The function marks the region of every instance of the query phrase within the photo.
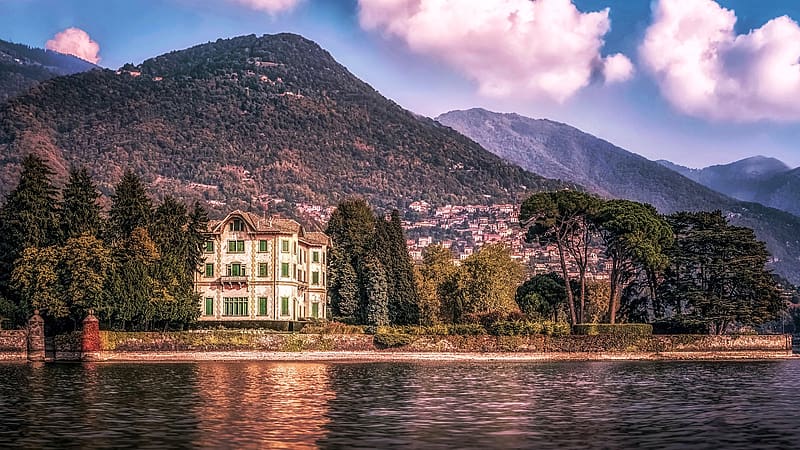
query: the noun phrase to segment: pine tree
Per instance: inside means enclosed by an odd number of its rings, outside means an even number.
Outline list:
[[[332,316],[340,320],[353,323],[359,322],[357,318],[359,302],[359,294],[358,277],[355,269],[346,256],[341,255],[340,251],[336,247],[332,247],[328,254],[328,286],[331,310]]]
[[[390,324],[389,311],[389,303],[386,271],[377,257],[373,255],[368,255],[364,261],[360,270],[362,290],[363,311],[365,312],[364,323],[374,326],[382,326]]]
[[[109,216],[109,225],[108,236],[109,240],[114,241],[126,239],[137,228],[148,228],[152,213],[152,203],[146,193],[142,180],[131,171],[126,171],[112,196],[112,204]]]
[[[413,264],[408,253],[403,230],[398,211],[394,210],[389,221],[378,220],[376,228],[376,251],[386,271],[388,292],[389,314],[391,323],[400,325],[419,324],[419,296],[414,279]]]
[[[60,211],[60,224],[63,241],[86,233],[96,236],[100,236],[100,207],[97,201],[100,195],[86,168],[81,167],[71,169],[68,181],[63,191],[63,198]]]
[[[10,300],[12,304],[19,305],[20,298],[9,288],[9,278],[15,261],[22,253],[23,249],[33,247],[47,247],[58,240],[56,190],[51,183],[53,172],[40,157],[32,154],[25,157],[22,163],[22,171],[18,185],[8,196],[0,212],[0,296]],[[25,313],[15,318],[17,323],[23,321]]]

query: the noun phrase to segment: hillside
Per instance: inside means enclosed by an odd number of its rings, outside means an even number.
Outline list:
[[[420,198],[436,204],[447,203],[510,201],[527,192],[564,186],[533,174],[504,161],[453,130],[407,112],[352,75],[316,44],[297,35],[282,34],[259,37],[251,35],[213,42],[149,59],[139,66],[127,65],[118,71],[98,70],[46,81],[0,108],[0,194],[5,195],[16,180],[21,156],[32,151],[45,155],[62,180],[71,164],[88,164],[103,193],[109,194],[127,168],[144,177],[158,197],[170,192],[186,199],[201,199],[218,212],[238,208],[259,210],[267,200],[280,206],[304,201],[329,206],[348,196],[363,195],[379,206],[399,206]]]
[[[760,156],[756,156],[728,164],[711,166],[701,169],[691,169],[661,160],[659,163],[707,187],[739,200],[756,202],[800,216],[800,169],[792,169],[777,159]]]
[[[62,75],[84,72],[98,67],[73,56],[0,40],[0,103],[42,81]]]
[[[759,204],[738,201],[699,184],[668,168],[567,125],[547,120],[530,119],[516,114],[499,114],[480,109],[454,111],[438,116],[438,121],[463,133],[499,156],[541,175],[579,184],[602,196],[628,199],[649,203],[665,213],[683,210],[723,210],[733,223],[753,228],[760,239],[766,242],[775,260],[774,269],[797,284],[800,280],[800,218]]]

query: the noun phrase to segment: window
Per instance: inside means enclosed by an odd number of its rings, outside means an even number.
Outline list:
[[[204,244],[204,252],[207,253],[213,253],[214,251],[214,241],[210,240],[206,240]]]
[[[325,286],[326,280],[326,276],[324,272],[323,271],[322,278],[322,285]]]
[[[229,240],[228,243],[228,253],[244,253],[244,241],[242,240]]]
[[[326,262],[326,253],[324,252],[322,252],[322,263],[325,264]]]
[[[281,263],[281,277],[285,278],[289,278],[289,263]]]
[[[268,263],[259,263],[258,266],[258,276],[261,277],[268,277],[269,275],[268,267]]]
[[[205,302],[204,315],[207,316],[213,316],[214,314],[213,310],[214,308],[214,299],[210,297],[206,297],[208,298],[205,298]]]
[[[312,317],[314,318],[318,318],[319,316],[319,303],[315,303],[312,303]]]
[[[225,297],[224,300],[224,316],[248,316],[248,301],[247,297]]]
[[[289,297],[281,297],[281,315],[284,316],[288,316],[289,314]]]
[[[319,285],[319,272],[317,271],[313,271],[312,274],[312,285]]]
[[[210,278],[214,277],[214,264],[212,263],[206,263],[205,266],[205,276],[206,278]]]
[[[295,278],[295,279],[299,278],[297,267],[296,263],[295,265],[294,263],[292,266],[292,273]]]
[[[230,222],[229,226],[229,230],[232,231],[243,231],[244,228],[243,221],[239,219],[235,219]]]
[[[258,315],[261,316],[266,316],[267,314],[267,298],[265,297],[259,297],[258,300]]]
[[[268,250],[268,241],[266,240],[259,240],[259,244],[258,251],[262,253],[267,252]]]
[[[232,277],[246,277],[246,265],[239,263],[232,263],[227,266],[227,276]]]
[[[288,253],[289,251],[289,241],[287,240],[282,240],[281,243],[281,252],[284,253]]]
[[[293,245],[293,254],[297,255],[297,242],[294,242]]]
[[[319,253],[318,251],[313,251],[312,254],[312,262],[314,263],[318,263],[320,262]]]

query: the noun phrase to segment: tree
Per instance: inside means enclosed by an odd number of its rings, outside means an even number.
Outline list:
[[[75,325],[87,315],[89,308],[98,311],[103,310],[104,288],[107,273],[111,268],[111,257],[110,252],[100,240],[92,234],[86,233],[68,239],[62,249],[59,267],[60,284],[63,290],[59,293],[68,306],[71,318]]]
[[[569,289],[565,290],[571,324],[575,324],[583,320],[583,312],[585,308],[585,279],[593,230],[593,219],[601,203],[600,199],[589,194],[570,190],[553,192],[537,193],[525,200],[520,210],[520,222],[529,227],[526,238],[529,242],[537,241],[544,244],[549,243],[555,244],[558,251],[562,278],[569,281],[567,258],[569,257],[576,263],[579,273],[580,303],[576,309],[573,292]]]
[[[62,289],[60,285],[58,273],[56,269],[59,263],[60,256],[58,248],[54,246],[47,247],[31,247],[25,248],[19,258],[15,260],[10,279],[10,286],[17,292],[19,299],[19,308],[26,317],[30,315],[34,309],[38,309],[52,318],[59,319],[68,317],[70,312],[68,303],[61,294]]]
[[[444,321],[452,321],[454,315],[452,311],[444,311],[443,307],[447,303],[442,300],[445,296],[444,287],[447,282],[455,273],[457,269],[453,263],[452,254],[450,250],[439,245],[432,245],[425,248],[422,264],[416,267],[417,287],[419,294],[420,323],[424,325],[432,325]]]
[[[612,265],[610,277],[611,284],[608,317],[610,323],[615,323],[623,289],[637,276],[640,270],[647,271],[653,274],[665,268],[669,260],[664,252],[666,247],[672,244],[673,238],[672,230],[668,224],[651,205],[625,200],[611,200],[602,204],[595,221],[606,247],[606,254],[611,260]]]
[[[381,326],[388,325],[390,321],[388,287],[386,272],[379,259],[373,255],[369,255],[364,261],[360,271],[363,278],[361,283],[363,291],[362,297],[365,303],[363,307],[365,314],[364,322],[369,325],[376,326]]]
[[[528,280],[519,287],[516,292],[515,301],[522,311],[528,315],[558,321],[559,315],[566,303],[567,294],[564,279],[554,271],[547,274],[540,274],[533,277]]]
[[[717,334],[724,332],[730,324],[756,325],[774,319],[785,307],[776,283],[771,274],[765,267],[769,257],[765,244],[757,240],[752,229],[729,225],[720,211],[695,213],[685,212],[673,214],[667,218],[676,236],[675,243],[669,248],[670,262],[660,289],[661,295],[679,316],[690,315],[709,324],[710,331]]]
[[[105,291],[112,315],[106,319],[124,330],[130,326],[141,329],[149,327],[155,313],[152,301],[154,293],[158,293],[158,281],[153,277],[154,267],[160,256],[156,245],[145,228],[136,227],[127,238],[114,244],[112,251],[113,268],[106,282],[106,287]]]
[[[356,323],[359,321],[357,317],[359,302],[359,292],[358,277],[355,269],[352,265],[349,259],[339,254],[339,251],[335,246],[329,250],[328,257],[328,288],[332,317],[351,323]]]
[[[30,154],[24,158],[19,182],[16,188],[10,192],[0,212],[0,294],[18,305],[19,299],[9,289],[9,280],[15,261],[22,253],[25,248],[34,247],[46,247],[58,241],[56,190],[51,183],[53,172],[40,157]]]
[[[458,319],[460,315],[473,313],[508,312],[518,309],[514,299],[517,287],[522,281],[523,273],[521,265],[512,259],[508,248],[501,244],[487,244],[477,252],[465,259],[457,271],[449,286],[445,285],[452,290],[446,298],[446,308],[454,312],[454,319]]]
[[[109,223],[108,236],[111,241],[126,239],[137,228],[147,228],[150,224],[152,212],[152,202],[148,197],[141,179],[130,170],[125,172],[112,197],[112,204],[109,216]]]
[[[100,213],[100,207],[97,201],[100,195],[86,168],[82,167],[71,170],[68,181],[63,190],[60,212],[60,224],[63,241],[87,233],[99,237],[101,228]]]
[[[375,249],[379,259],[386,270],[390,323],[400,325],[419,324],[419,296],[414,279],[413,265],[408,250],[398,211],[394,210],[389,221],[383,220],[377,220]]]

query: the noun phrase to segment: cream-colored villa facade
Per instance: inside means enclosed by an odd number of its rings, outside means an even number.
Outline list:
[[[326,313],[326,266],[329,238],[323,233],[305,231],[298,222],[288,219],[267,218],[238,210],[231,213],[223,220],[210,223],[204,251],[204,259],[195,283],[196,289],[202,298],[200,320],[297,320],[303,318],[324,318]]]

